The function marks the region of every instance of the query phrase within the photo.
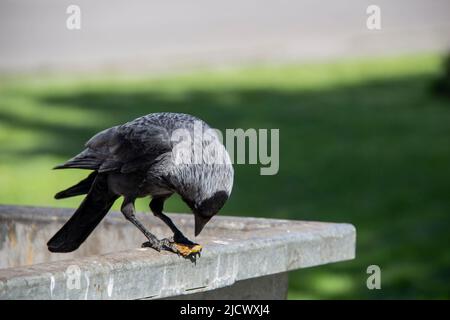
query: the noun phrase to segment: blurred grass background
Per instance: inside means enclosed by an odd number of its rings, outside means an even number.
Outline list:
[[[58,201],[53,200],[53,194],[84,177],[87,173],[80,170],[52,172],[51,168],[79,152],[85,142],[98,131],[148,113],[163,111],[184,112],[199,116],[216,128],[280,128],[280,172],[274,176],[259,176],[259,166],[235,165],[236,173],[233,195],[221,214],[353,223],[357,229],[357,258],[353,261],[301,270],[291,274],[289,298],[450,298],[450,237],[449,233],[450,221],[450,108],[449,101],[432,95],[430,85],[441,71],[441,58],[433,54],[404,57],[345,61],[320,64],[249,67],[240,69],[208,71],[177,75],[120,77],[113,74],[89,77],[27,76],[4,77],[0,79],[0,203],[76,207],[81,198]],[[382,290],[369,291],[366,287],[366,267],[372,264],[380,265],[382,272]],[[167,202],[167,211],[186,212],[186,206],[176,197]],[[147,200],[139,203],[139,210],[147,210]]]

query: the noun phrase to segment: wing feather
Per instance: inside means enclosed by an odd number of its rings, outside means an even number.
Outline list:
[[[65,163],[55,167],[55,169],[68,168],[77,168],[97,170],[101,173],[103,172],[120,171],[124,173],[132,172],[144,169],[149,166],[161,155],[171,150],[171,143],[169,134],[165,128],[154,124],[129,122],[121,126],[117,126],[101,131],[90,139],[86,144],[86,149],[76,156]]]

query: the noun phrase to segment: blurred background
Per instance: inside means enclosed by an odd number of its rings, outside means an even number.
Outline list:
[[[52,172],[51,168],[76,154],[93,134],[103,129],[149,113],[162,111],[183,112],[198,116],[217,128],[280,128],[280,172],[274,176],[260,176],[258,165],[236,165],[234,193],[221,214],[353,223],[358,230],[357,258],[353,261],[301,270],[290,274],[290,299],[349,298],[450,298],[450,64],[447,54],[450,44],[450,4],[449,0],[345,1],[274,0],[208,1],[126,1],[2,0],[0,6],[0,204],[10,204],[76,207],[81,199],[53,201],[53,194],[84,177],[87,173],[80,170]],[[373,264],[379,265],[382,273],[382,290],[368,290],[366,268]],[[81,8],[81,30],[68,30],[66,8],[73,3]],[[373,3],[381,8],[381,30],[368,30],[366,8]],[[167,212],[186,212],[188,208],[175,196],[167,204]],[[140,201],[139,210],[147,210],[147,201]]]

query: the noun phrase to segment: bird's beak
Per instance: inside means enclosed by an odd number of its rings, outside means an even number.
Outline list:
[[[195,216],[195,236],[198,236],[204,227],[210,219],[201,217],[202,216],[196,215]]]

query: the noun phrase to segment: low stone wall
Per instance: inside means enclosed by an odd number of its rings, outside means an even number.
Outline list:
[[[72,213],[71,209],[0,206],[0,299],[150,299],[169,298],[222,299],[283,299],[287,295],[287,271],[351,259],[355,256],[356,231],[352,225],[331,223],[219,216],[214,218],[196,240],[204,246],[201,256],[196,259],[186,259],[167,252],[158,253],[151,249],[140,248],[140,244],[146,240],[138,230],[124,219],[120,213],[112,212],[76,252],[68,254],[55,254],[47,251],[46,242]],[[139,214],[139,218],[159,237],[170,236],[170,230],[150,214]],[[186,214],[172,214],[173,220],[189,238],[193,233],[193,216]]]

